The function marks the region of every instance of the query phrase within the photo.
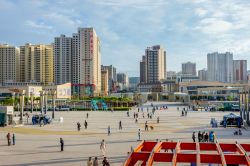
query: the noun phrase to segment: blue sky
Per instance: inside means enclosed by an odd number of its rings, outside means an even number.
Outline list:
[[[49,43],[53,42],[55,36],[62,34],[69,36],[76,32],[78,27],[94,27],[101,40],[102,46],[102,64],[107,65],[112,64],[116,66],[119,72],[125,72],[132,76],[139,76],[139,61],[144,53],[144,49],[148,46],[159,44],[163,45],[167,52],[167,70],[180,70],[181,62],[191,61],[197,63],[197,69],[206,68],[206,53],[217,51],[222,52],[229,51],[234,53],[234,59],[245,59],[250,60],[250,1],[246,0],[140,0],[37,0],[0,0],[0,43],[7,43],[13,45],[19,46],[25,43]]]

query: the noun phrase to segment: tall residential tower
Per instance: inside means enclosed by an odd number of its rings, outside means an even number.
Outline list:
[[[233,81],[233,54],[229,52],[223,53],[213,52],[215,53],[211,53],[207,54],[207,80],[210,81],[216,81],[228,83],[232,83]]]
[[[61,37],[55,37],[54,44],[54,78],[55,84],[63,84],[69,82],[71,82],[71,67],[72,49],[72,39],[71,37],[67,37],[64,35],[59,36]]]
[[[33,81],[36,82],[40,82],[46,85],[49,84],[54,83],[54,77],[53,50],[53,46],[51,45],[46,45],[40,44],[36,45],[26,44],[25,46],[21,46],[20,49],[20,81],[23,82],[29,82]]]
[[[233,77],[234,83],[247,83],[247,60],[233,60]]]
[[[182,74],[194,75],[195,77],[196,73],[196,63],[188,62],[184,63],[182,63]]]
[[[77,33],[73,34],[72,45],[72,72],[73,94],[80,96],[95,96],[100,95],[101,91],[101,58],[100,41],[94,29],[95,28],[79,28]]]
[[[154,45],[156,46],[148,47],[146,48],[145,52],[145,56],[142,57],[142,61],[140,63],[140,83],[153,83],[158,82],[166,78],[166,52],[163,48],[163,47],[159,45]]]
[[[20,67],[19,61],[20,55],[19,49],[13,46],[5,45],[0,45],[0,85],[5,83],[7,81],[11,81],[15,82],[16,81],[20,81],[19,75],[20,77],[20,71],[19,67]]]

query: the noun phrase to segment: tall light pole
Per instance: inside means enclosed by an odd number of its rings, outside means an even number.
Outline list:
[[[56,94],[56,90],[52,91],[51,90],[52,100],[53,110],[52,115],[52,119],[56,118],[55,117],[55,102]]]
[[[43,114],[44,100],[44,91],[40,91],[40,110],[41,114]]]
[[[47,114],[48,105],[47,102],[48,95],[48,91],[45,91],[44,94],[44,105],[45,107],[44,114]]]
[[[20,118],[21,124],[23,122],[23,118],[24,104],[25,90],[22,90],[21,92],[20,101],[21,107],[20,114]]]
[[[33,92],[30,92],[31,102],[31,113],[33,113],[34,99],[33,100],[34,95],[33,97]]]

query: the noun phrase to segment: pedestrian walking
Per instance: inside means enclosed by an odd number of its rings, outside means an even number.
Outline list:
[[[86,117],[88,119],[89,114],[87,112]]]
[[[209,138],[207,131],[204,136],[204,142],[208,142],[208,138]]]
[[[105,156],[102,162],[103,166],[110,166],[110,165],[106,157]]]
[[[109,124],[108,129],[108,135],[109,137],[111,133],[111,129]]]
[[[192,136],[193,142],[196,142],[195,132],[193,132]]]
[[[134,120],[136,117],[136,115],[134,111]]]
[[[93,166],[92,158],[90,156],[87,162],[87,166]]]
[[[98,160],[98,158],[96,156],[93,162],[93,166],[98,166],[99,165]]]
[[[199,130],[198,135],[198,140],[200,143],[202,139],[201,136],[201,132]]]
[[[106,144],[104,140],[105,139],[103,139],[100,145],[100,149],[104,158],[105,154],[106,156]]]
[[[12,136],[12,142],[14,146],[15,144],[15,140],[16,140],[14,132]]]
[[[119,130],[122,130],[122,122],[120,120],[119,125]]]
[[[131,116],[129,115],[129,111],[127,111],[127,117]]]
[[[140,142],[141,138],[141,130],[139,128],[138,133],[138,139]]]
[[[201,137],[201,141],[204,142],[205,142],[205,132],[202,132]]]
[[[138,118],[136,118],[135,121],[135,123],[138,123]]]
[[[148,131],[148,125],[146,120],[145,125],[145,131]]]
[[[61,137],[60,139],[61,151],[64,151],[64,141]]]
[[[159,123],[159,115],[157,118],[157,123]]]
[[[77,123],[77,130],[80,131],[81,127],[81,125],[78,121]]]
[[[86,120],[85,121],[84,123],[85,129],[87,129],[88,124]]]
[[[9,137],[11,137],[9,132],[6,136],[8,145],[9,147],[11,144],[11,138]]]

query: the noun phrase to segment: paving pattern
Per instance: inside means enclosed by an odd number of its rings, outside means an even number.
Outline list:
[[[139,128],[142,130],[141,139],[146,140],[154,140],[159,139],[163,140],[186,141],[191,141],[192,131],[208,131],[212,130],[216,132],[217,139],[221,142],[231,142],[250,143],[250,130],[242,130],[243,136],[234,136],[233,133],[237,128],[211,128],[209,124],[211,117],[221,121],[223,115],[228,114],[228,112],[203,112],[189,111],[187,117],[181,117],[181,111],[177,111],[177,107],[173,105],[169,106],[168,110],[157,110],[152,119],[147,118],[147,106],[151,112],[150,103],[146,103],[143,110],[145,118],[142,117],[142,113],[140,110],[138,124],[133,117],[133,113],[138,111],[135,107],[130,113],[128,118],[126,112],[119,111],[109,112],[102,111],[96,112],[88,112],[90,117],[86,120],[86,111],[64,112],[56,112],[56,119],[52,124],[41,127],[39,126],[27,125],[20,127],[14,127],[0,128],[0,166],[39,166],[46,165],[59,166],[70,165],[68,166],[80,165],[85,166],[88,157],[92,157],[97,156],[101,162],[102,158],[102,154],[100,150],[100,142],[104,138],[107,144],[107,156],[112,166],[121,165],[126,158],[131,147],[136,147],[139,143],[137,133]],[[16,146],[7,146],[6,136],[7,132],[16,133]],[[64,139],[65,145],[65,151],[60,153],[59,140],[60,136]],[[154,130],[144,131],[144,127],[145,121],[148,121],[149,126],[153,126]],[[78,133],[76,125],[77,122],[81,122],[82,128]],[[118,126],[120,119],[122,122],[123,130],[119,131]],[[111,135],[107,136],[107,129],[110,124],[111,130]],[[88,123],[88,129],[84,130],[84,124],[85,119]],[[64,123],[59,123],[59,117],[63,117]],[[159,115],[160,122],[158,125],[156,120]],[[153,103],[156,104],[168,104],[166,103]]]

